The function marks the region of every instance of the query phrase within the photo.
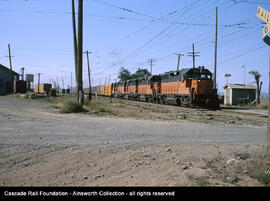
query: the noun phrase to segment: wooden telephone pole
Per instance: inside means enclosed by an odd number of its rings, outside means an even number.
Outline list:
[[[77,40],[76,27],[75,12],[75,5],[74,0],[72,0],[72,16],[73,32],[73,37],[74,51],[74,55],[75,71],[75,76],[76,86],[78,82],[77,78],[78,78],[77,62]],[[78,101],[78,96],[77,99]]]
[[[180,57],[183,56],[184,56],[184,54],[178,53],[179,54],[174,54],[178,56],[177,69],[177,71],[179,71],[180,61]]]
[[[195,68],[195,57],[200,55],[197,55],[201,52],[195,52],[194,47],[194,42],[192,45],[192,52],[188,52],[188,54],[187,52],[188,56],[192,56],[193,58],[193,68]]]
[[[151,58],[150,60],[149,58],[150,68],[150,72],[152,76],[152,71],[153,63],[155,60]]]
[[[216,83],[216,76],[217,60],[217,41],[218,25],[218,7],[216,7],[216,24],[215,39],[215,53],[214,68],[213,83],[213,88],[215,89],[217,88]]]
[[[38,73],[38,95],[40,91],[39,92],[40,86],[40,77],[41,73]]]
[[[13,87],[13,83],[14,79],[13,81],[12,70],[12,59],[10,58],[15,57],[11,55],[10,43],[9,45],[8,43],[9,54],[10,55],[5,57],[9,57],[10,67],[10,71],[11,69],[10,74],[10,89],[8,90],[12,91]]]
[[[8,44],[9,56],[5,56],[8,57],[9,57],[10,69],[11,71],[12,69],[12,57],[16,57],[11,55],[11,51],[10,44]]]
[[[83,70],[83,0],[78,0],[78,35],[77,54],[77,80],[76,93],[77,99],[81,105],[84,101],[83,92],[83,83],[82,78]]]
[[[90,67],[89,58],[89,54],[90,54],[92,53],[87,50],[88,51],[84,52],[87,56],[88,71],[89,85],[89,97],[88,98],[90,102],[92,100],[91,85],[91,74]]]

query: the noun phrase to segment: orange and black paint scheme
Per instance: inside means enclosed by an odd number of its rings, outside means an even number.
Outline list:
[[[194,106],[198,106],[212,108],[219,108],[219,104],[220,105],[217,93],[217,89],[213,89],[213,85],[212,74],[209,70],[202,67],[195,68],[188,68],[177,71],[173,71],[167,72],[163,74],[155,75],[148,77],[134,79],[93,87],[92,91],[98,95],[117,97],[132,100],[151,102],[157,103],[181,105],[187,107]]]

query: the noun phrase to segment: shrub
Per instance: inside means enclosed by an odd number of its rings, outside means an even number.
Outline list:
[[[255,179],[256,179],[266,185],[269,185],[270,183],[270,174],[268,173],[263,172],[265,171],[255,171],[257,172],[253,172],[250,176]]]
[[[234,154],[237,159],[238,157],[243,160],[244,160],[250,157],[250,154],[248,153],[236,153]]]
[[[82,105],[76,101],[65,101],[62,106],[60,110],[63,113],[76,113],[84,111]]]

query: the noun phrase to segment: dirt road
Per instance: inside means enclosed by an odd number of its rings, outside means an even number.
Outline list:
[[[266,138],[266,128],[265,124],[250,123],[245,125],[233,124],[210,124],[188,121],[184,119],[155,121],[147,120],[139,120],[117,117],[100,117],[85,113],[77,114],[61,114],[48,103],[40,103],[36,101],[19,99],[0,96],[0,103],[0,185],[97,185],[186,185],[262,185],[256,180],[251,178],[247,173],[260,163],[263,155]],[[245,160],[237,159],[235,153],[243,153],[248,153],[249,157]],[[231,163],[226,162],[232,159]]]

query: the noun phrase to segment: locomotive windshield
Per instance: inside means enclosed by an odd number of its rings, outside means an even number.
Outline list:
[[[211,80],[212,78],[212,76],[208,74],[198,73],[192,73],[194,74],[189,74],[187,77],[187,79],[200,80]]]

